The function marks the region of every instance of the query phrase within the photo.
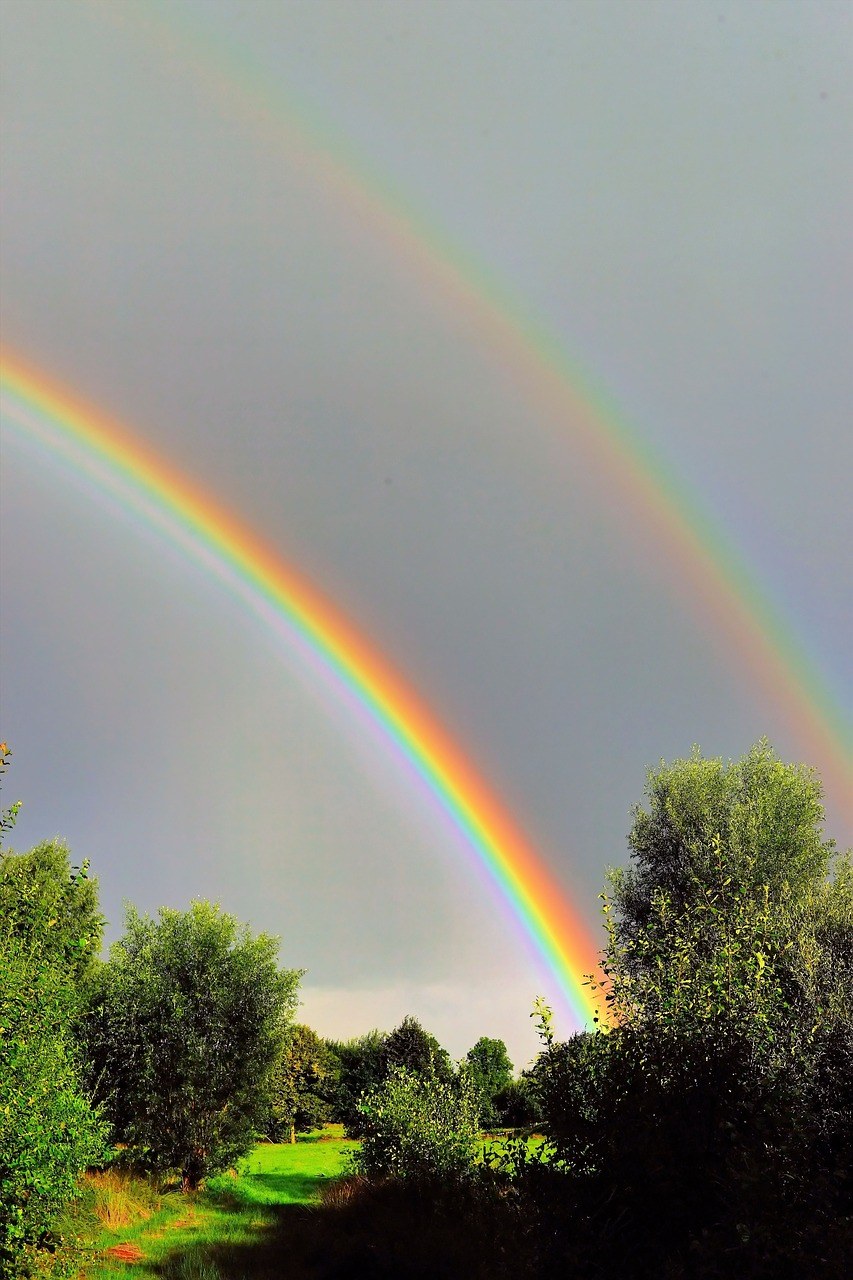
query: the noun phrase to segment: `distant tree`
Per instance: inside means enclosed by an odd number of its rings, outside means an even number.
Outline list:
[[[416,1075],[433,1075],[448,1080],[454,1075],[450,1056],[440,1045],[436,1038],[426,1031],[415,1017],[407,1015],[399,1025],[386,1037],[380,1052],[380,1067],[382,1077],[387,1077],[393,1068],[400,1067]]]
[[[268,1135],[273,1141],[295,1140],[296,1132],[307,1132],[324,1124],[331,1117],[331,1102],[337,1082],[337,1058],[321,1037],[308,1026],[298,1024],[289,1029],[282,1050],[271,1075],[269,1118],[265,1127]]]
[[[508,1089],[512,1083],[513,1067],[503,1040],[482,1036],[467,1053],[466,1060],[472,1081],[480,1097],[480,1118],[484,1128],[497,1127],[504,1122],[498,1102],[498,1097]]]
[[[162,908],[156,921],[128,907],[125,936],[113,948],[95,983],[87,1029],[93,1075],[116,1134],[131,1161],[157,1169],[180,1169],[183,1190],[194,1190],[205,1176],[226,1168],[249,1149],[267,1113],[270,1078],[296,1004],[300,971],[280,971],[277,964],[277,940],[263,933],[254,937],[233,918],[207,902],[195,902],[186,913]]]
[[[361,1116],[358,1107],[361,1096],[381,1080],[383,1073],[382,1058],[387,1033],[374,1029],[362,1035],[345,1042],[327,1041],[327,1048],[337,1061],[337,1083],[332,1095],[331,1108],[332,1118],[345,1125],[350,1136],[359,1136]]]

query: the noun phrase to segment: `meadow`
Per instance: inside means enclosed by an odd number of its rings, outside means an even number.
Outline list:
[[[297,1144],[260,1143],[232,1172],[210,1179],[202,1191],[187,1197],[176,1184],[157,1190],[144,1178],[116,1172],[93,1173],[86,1176],[84,1194],[66,1223],[66,1231],[80,1238],[80,1280],[103,1280],[131,1274],[141,1280],[167,1277],[173,1280],[219,1280],[236,1274],[247,1277],[264,1274],[273,1240],[279,1241],[291,1218],[296,1227],[321,1200],[323,1190],[344,1173],[347,1159],[358,1143],[345,1138],[339,1124],[302,1136]],[[240,1272],[234,1273],[231,1258],[240,1256]]]

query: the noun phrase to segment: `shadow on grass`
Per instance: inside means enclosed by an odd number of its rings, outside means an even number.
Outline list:
[[[283,1280],[392,1280],[499,1280],[527,1275],[519,1234],[507,1229],[506,1214],[445,1197],[441,1203],[427,1193],[416,1193],[392,1183],[372,1187],[352,1179],[332,1185],[326,1203],[263,1206],[265,1222],[251,1241],[223,1241],[176,1248],[161,1262],[157,1272],[165,1280]]]

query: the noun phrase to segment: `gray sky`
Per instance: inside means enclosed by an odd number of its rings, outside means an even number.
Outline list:
[[[579,451],[571,424],[541,410],[485,333],[321,173],[294,121],[300,115],[363,175],[393,191],[550,331],[727,532],[839,698],[850,688],[850,433],[851,17],[846,3],[374,2],[5,0],[1,8],[3,76],[2,341],[127,424],[252,524],[339,605],[412,682],[487,777],[592,925],[605,867],[625,860],[625,834],[649,764],[690,750],[735,757],[766,732],[785,758],[804,759],[804,743],[692,604],[668,560]],[[120,931],[122,898],[149,909],[205,896],[282,937],[284,962],[306,968],[304,1017],[325,1033],[347,1035],[415,1013],[458,1055],[483,1034],[504,1036],[518,1065],[535,1051],[528,1015],[533,995],[554,990],[462,847],[388,754],[295,653],[234,607],[215,582],[82,489],[59,466],[5,442],[2,472],[2,732],[16,752],[8,795],[24,799],[17,846],[59,832],[99,876],[111,938]],[[840,794],[829,792],[830,832],[843,842]],[[268,114],[247,109],[251,89],[267,93]]]

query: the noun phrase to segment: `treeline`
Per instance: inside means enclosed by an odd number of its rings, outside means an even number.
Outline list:
[[[449,1083],[466,1078],[476,1096],[478,1121],[482,1129],[492,1131],[531,1125],[536,1119],[536,1094],[533,1073],[523,1072],[517,1079],[503,1040],[482,1036],[459,1063],[453,1063],[449,1054],[413,1015],[407,1015],[390,1034],[376,1029],[347,1041],[323,1038],[309,1027],[298,1023],[288,1030],[282,1053],[272,1073],[270,1089],[271,1103],[263,1132],[273,1141],[286,1141],[329,1123],[342,1123],[350,1136],[361,1136],[364,1129],[363,1098],[399,1070],[417,1077]]]
[[[123,936],[100,961],[104,921],[99,911],[97,885],[86,864],[74,868],[64,844],[50,840],[23,854],[0,850],[0,1275],[27,1275],[48,1263],[56,1274],[57,1218],[76,1192],[81,1171],[119,1161],[135,1171],[178,1176],[184,1191],[195,1191],[206,1177],[227,1169],[261,1137],[281,1142],[329,1122],[342,1122],[355,1137],[364,1133],[363,1100],[397,1073],[437,1082],[472,1099],[478,1125],[522,1124],[533,1116],[528,1082],[515,1080],[504,1042],[483,1037],[456,1066],[435,1038],[411,1015],[389,1034],[375,1030],[348,1042],[329,1041],[295,1020],[301,971],[278,967],[278,938],[252,932],[218,907],[198,900],[186,911],[162,909],[154,919],[128,906]],[[17,805],[0,818],[4,835],[13,828]],[[10,755],[1,744],[0,773]]]
[[[545,1005],[537,1008],[543,1048],[532,1070],[515,1081],[502,1043],[482,1038],[456,1066],[414,1018],[346,1043],[328,1042],[294,1021],[300,972],[278,968],[276,940],[253,934],[205,902],[151,919],[129,911],[125,936],[101,964],[97,893],[85,867],[73,871],[62,846],[48,845],[0,863],[0,1273],[27,1276],[53,1244],[52,1227],[82,1167],[119,1158],[142,1170],[178,1171],[187,1190],[246,1150],[258,1134],[280,1139],[327,1119],[340,1119],[362,1139],[347,1194],[298,1229],[321,1232],[328,1274],[463,1277],[575,1277],[579,1280],[727,1280],[794,1280],[847,1275],[853,1238],[853,864],[824,835],[821,785],[811,768],[783,763],[764,741],[736,763],[693,756],[651,769],[629,833],[630,866],[611,873],[603,901],[606,933],[596,1026],[558,1043]],[[534,1120],[542,1137],[482,1144],[480,1126]]]

